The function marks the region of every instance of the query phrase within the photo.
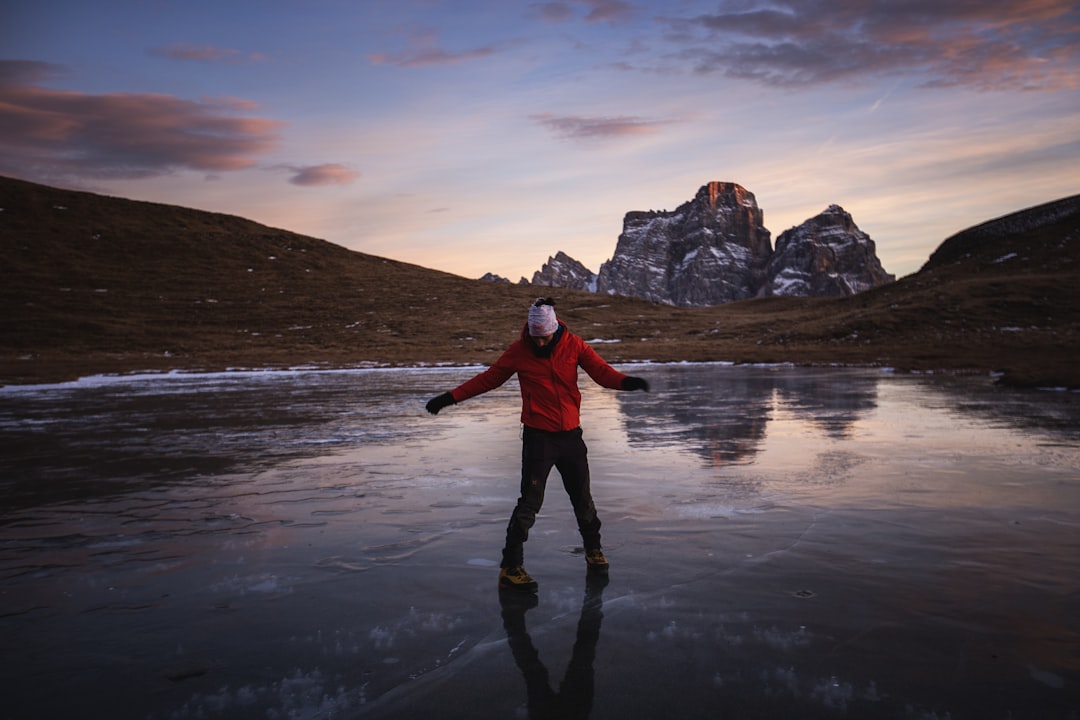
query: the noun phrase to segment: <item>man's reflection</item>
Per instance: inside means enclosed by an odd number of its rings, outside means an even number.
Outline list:
[[[514,659],[523,674],[527,688],[529,717],[533,720],[586,719],[591,713],[594,691],[594,673],[593,666],[602,618],[602,593],[609,580],[606,576],[590,574],[587,578],[583,602],[571,659],[558,692],[552,691],[549,675],[527,631],[525,617],[527,611],[537,606],[539,598],[532,594],[519,594],[506,591],[500,592],[503,624]]]

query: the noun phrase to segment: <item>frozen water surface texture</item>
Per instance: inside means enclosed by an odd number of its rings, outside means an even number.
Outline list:
[[[63,385],[1,388],[0,642],[6,671],[0,713],[4,718],[866,718],[1077,718],[1080,704],[1080,395],[1006,390],[985,379],[898,375],[866,370],[651,365],[625,368],[651,381],[652,393],[615,393],[583,381],[583,420],[611,574],[607,582],[588,579],[578,535],[556,471],[526,550],[526,567],[541,585],[535,600],[499,597],[495,582],[504,529],[517,494],[520,454],[517,382],[430,416],[424,401],[468,378],[476,369],[184,374],[91,379]]]

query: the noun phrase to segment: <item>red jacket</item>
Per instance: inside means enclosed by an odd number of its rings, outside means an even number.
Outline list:
[[[614,369],[578,336],[572,333],[560,322],[562,333],[555,343],[550,358],[537,355],[525,328],[518,340],[511,344],[491,367],[449,392],[457,403],[499,387],[517,372],[522,398],[521,422],[528,427],[548,431],[567,431],[579,427],[581,396],[577,381],[579,365],[599,385],[612,389],[621,389],[626,375]]]

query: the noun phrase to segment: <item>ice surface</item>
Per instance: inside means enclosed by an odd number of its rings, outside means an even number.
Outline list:
[[[1080,564],[1080,395],[1007,391],[983,379],[855,370],[684,364],[625,368],[650,380],[651,393],[617,393],[583,382],[585,432],[611,573],[608,584],[587,583],[580,544],[556,473],[526,551],[527,566],[542,586],[534,605],[500,598],[494,583],[506,519],[515,500],[520,450],[516,383],[429,416],[423,402],[469,377],[475,368],[144,376],[0,391],[2,513],[0,535],[2,646],[9,671],[2,715],[12,717],[250,718],[725,717],[1066,717],[1078,707],[1080,627],[1076,585]]]

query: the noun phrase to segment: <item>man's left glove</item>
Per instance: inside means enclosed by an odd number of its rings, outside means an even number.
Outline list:
[[[622,389],[629,391],[642,390],[648,393],[649,389],[649,384],[644,378],[628,376],[622,381]]]
[[[434,415],[447,406],[456,404],[456,402],[450,393],[446,392],[429,400],[426,405],[426,408],[428,412]]]

